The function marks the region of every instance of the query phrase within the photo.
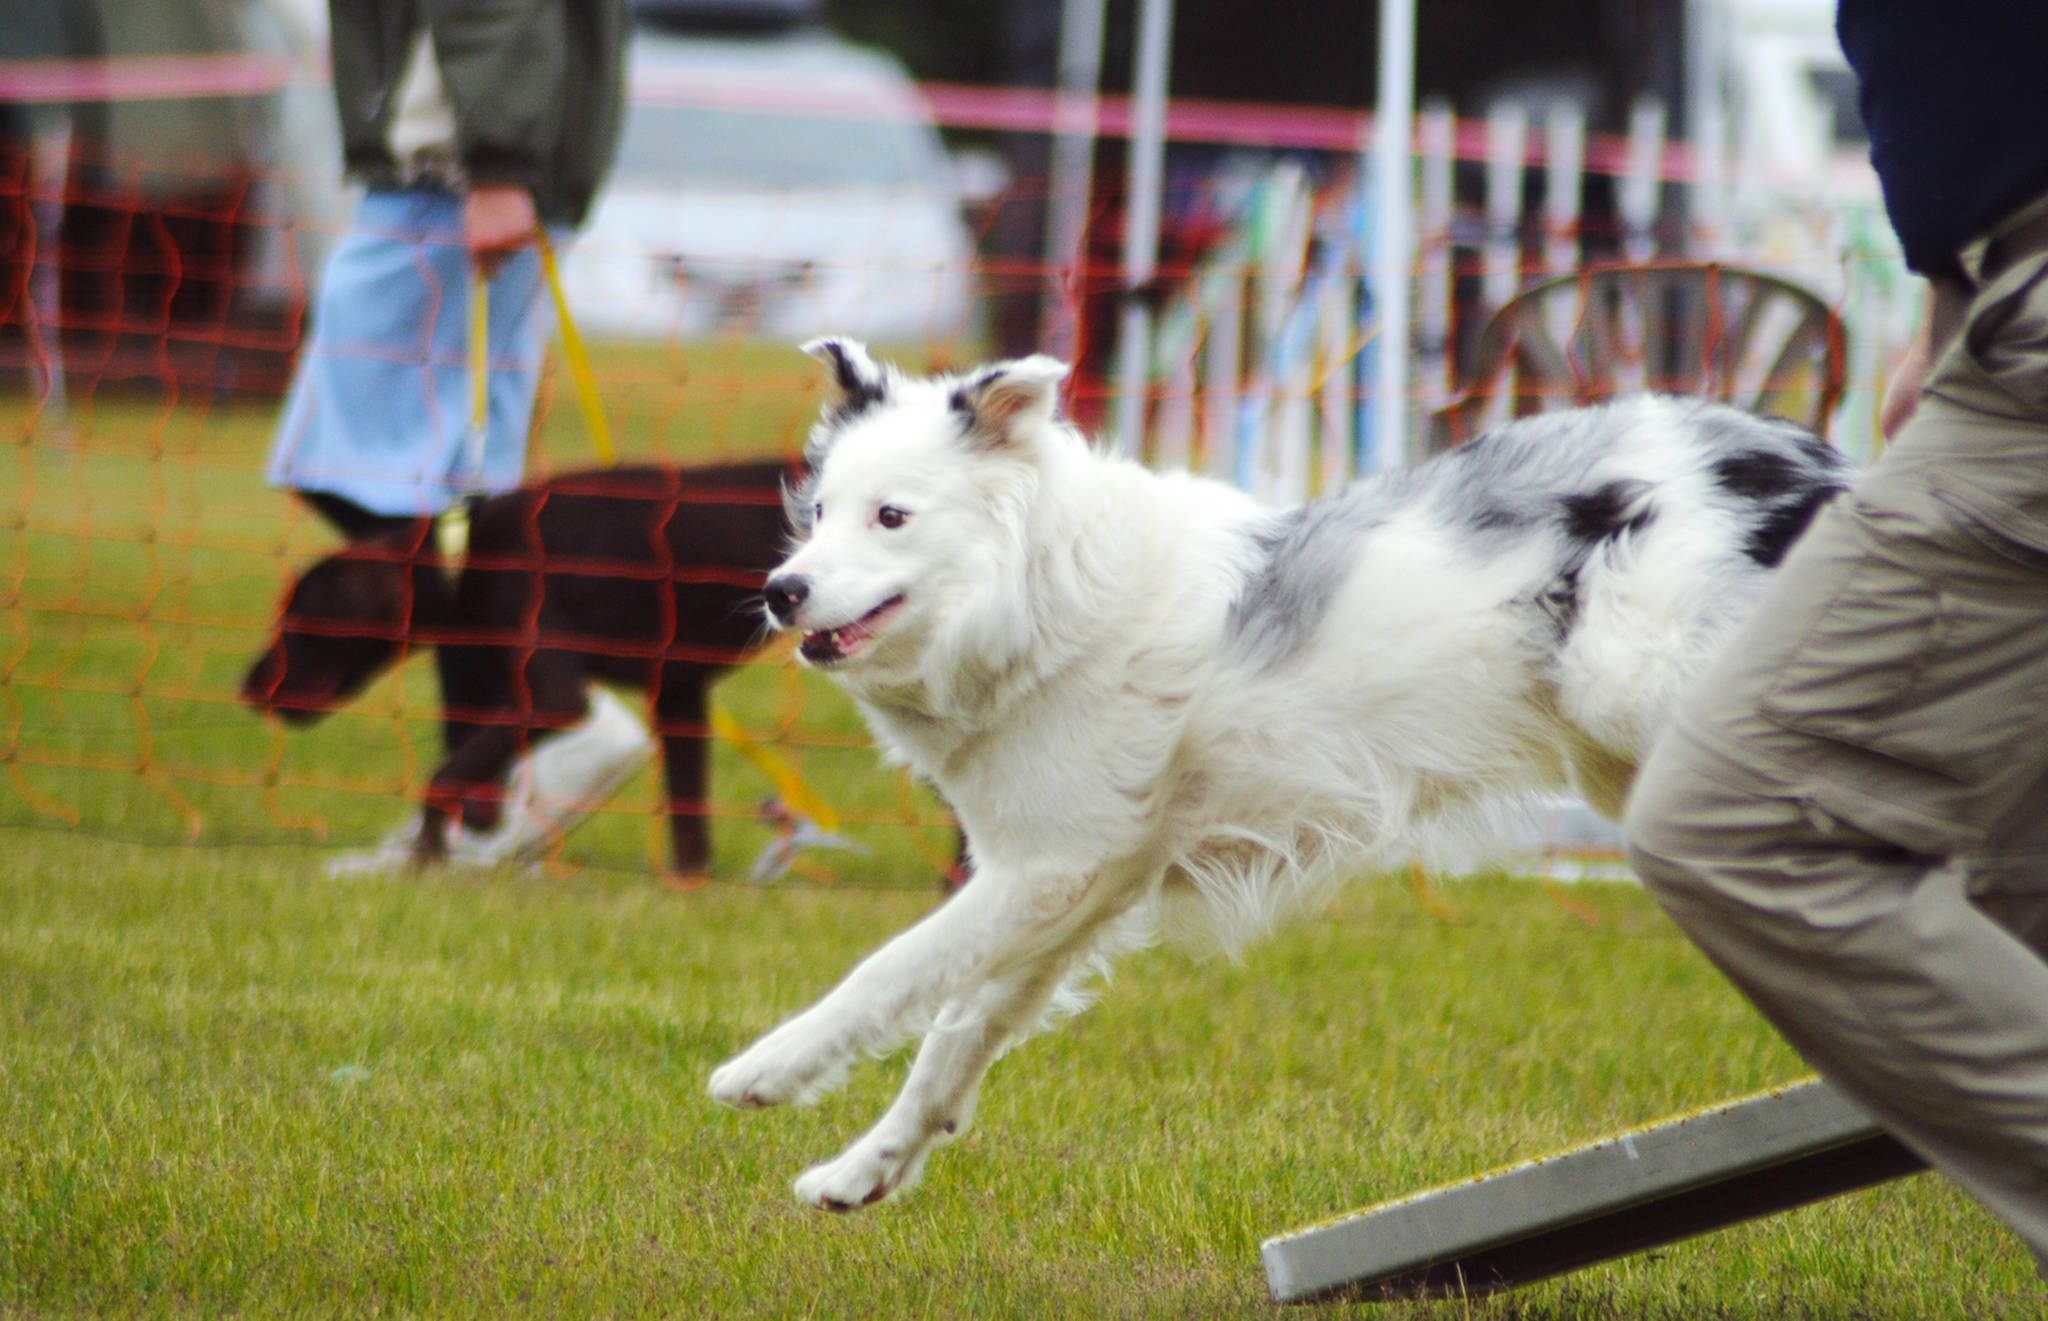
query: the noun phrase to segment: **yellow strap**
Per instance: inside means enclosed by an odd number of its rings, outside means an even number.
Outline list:
[[[711,729],[716,736],[729,742],[774,784],[787,807],[810,820],[823,831],[830,833],[838,831],[839,821],[833,809],[803,781],[794,770],[759,744],[722,710],[714,708],[710,714]]]
[[[462,571],[467,554],[470,534],[470,502],[466,499],[459,499],[434,520],[434,538],[441,561],[441,572],[446,580],[453,583]]]
[[[552,245],[544,228],[537,234],[537,245],[546,279],[555,305],[566,360],[596,453],[605,466],[616,465],[616,458],[587,351],[568,306]],[[808,818],[825,833],[836,832],[840,823],[836,813],[791,767],[748,735],[730,716],[715,708],[709,713],[713,734],[730,743],[771,781],[790,809]],[[483,303],[480,294],[476,302],[479,325]],[[478,408],[482,409],[482,395],[478,395]],[[481,344],[481,333],[473,337]]]
[[[472,397],[471,426],[479,436],[487,425],[488,409],[488,279],[479,271],[474,275],[469,334],[469,363]]]
[[[537,234],[538,250],[555,306],[563,342],[564,356],[574,383],[594,448],[603,464],[610,466],[617,462],[608,427],[598,395],[595,379],[586,348],[569,310],[552,245],[543,227]]]

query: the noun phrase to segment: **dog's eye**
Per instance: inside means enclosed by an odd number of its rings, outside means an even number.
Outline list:
[[[892,530],[902,527],[908,520],[909,514],[898,507],[885,505],[879,508],[876,519],[883,528]]]

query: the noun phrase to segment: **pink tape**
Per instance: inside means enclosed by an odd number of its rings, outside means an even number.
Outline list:
[[[130,57],[89,60],[0,60],[0,101],[27,102],[157,99],[265,94],[301,76],[319,77],[321,70],[302,71],[282,55],[232,54]],[[1373,116],[1361,110],[1317,106],[1182,99],[1169,103],[1166,126],[1169,140],[1353,152],[1367,143]],[[1134,117],[1131,98],[1072,96],[1048,89],[926,83],[919,88],[934,117],[942,126],[1028,133],[1086,131],[1092,116],[1098,135],[1128,138]],[[818,84],[794,101],[781,81],[714,80],[709,86],[655,81],[635,86],[634,95],[659,104],[699,105],[777,113],[891,118],[915,112],[903,103],[877,103],[866,93]],[[1586,140],[1585,169],[1616,175],[1626,169],[1627,141],[1617,134],[1594,134]],[[1486,159],[1484,121],[1461,120],[1454,138],[1453,154],[1464,160]],[[1690,179],[1693,170],[1686,143],[1666,143],[1660,173],[1668,180]],[[1543,163],[1541,135],[1531,135],[1529,163]]]
[[[277,91],[293,78],[294,64],[283,56],[232,53],[213,55],[116,57],[101,59],[0,60],[0,101],[23,102],[110,101],[256,95]]]

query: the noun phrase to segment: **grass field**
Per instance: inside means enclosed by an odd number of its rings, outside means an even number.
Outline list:
[[[753,666],[719,694],[743,724],[768,733],[850,817],[867,853],[833,857],[834,881],[737,882],[766,834],[749,816],[767,783],[729,753],[716,768],[720,882],[684,895],[649,882],[660,853],[643,782],[540,871],[328,881],[321,864],[388,826],[431,753],[432,692],[418,666],[316,732],[284,738],[229,699],[287,567],[327,543],[259,480],[268,409],[108,401],[76,410],[66,431],[0,410],[0,755],[0,1317],[1270,1317],[1256,1247],[1267,1234],[1801,1075],[1800,1065],[1632,886],[1585,885],[1566,902],[1509,877],[1441,880],[1432,906],[1402,881],[1364,880],[1331,910],[1228,963],[1161,948],[1131,959],[1093,1010],[999,1063],[973,1130],[900,1202],[840,1219],[795,1204],[788,1179],[865,1127],[901,1079],[902,1058],[862,1066],[846,1091],[808,1110],[738,1115],[709,1104],[702,1083],[714,1063],[822,991],[861,954],[929,908],[947,837],[934,805],[875,767],[843,702],[780,665]],[[1299,1314],[1399,1318],[1977,1318],[2039,1316],[2043,1299],[2025,1254],[1976,1207],[1936,1178],[1920,1177],[1492,1299],[1307,1309]],[[607,362],[614,421],[640,451],[686,457],[794,444],[812,401],[808,364],[725,349]],[[543,436],[541,462],[564,467],[584,452],[574,414],[558,407]]]

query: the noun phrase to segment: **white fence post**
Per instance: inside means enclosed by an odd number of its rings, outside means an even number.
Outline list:
[[[1123,256],[1124,289],[1118,342],[1119,362],[1115,444],[1124,455],[1136,456],[1142,453],[1151,361],[1152,320],[1146,287],[1155,279],[1162,196],[1166,98],[1172,11],[1171,0],[1142,0],[1135,86],[1134,124],[1129,145],[1128,196]]]
[[[1655,255],[1655,223],[1662,195],[1666,113],[1663,102],[1647,95],[1636,102],[1631,111],[1625,173],[1617,191],[1617,203],[1623,228],[1624,255],[1629,262],[1646,263]],[[1650,388],[1646,323],[1635,300],[1623,299],[1618,317],[1615,378],[1619,392],[1634,392]]]
[[[1218,294],[1209,306],[1202,390],[1203,471],[1213,476],[1233,478],[1237,477],[1237,415],[1243,356],[1244,276],[1233,257],[1221,275],[1211,277]]]
[[[1546,276],[1565,274],[1577,267],[1586,125],[1581,109],[1569,100],[1556,100],[1548,108],[1545,125],[1546,147],[1544,210]],[[1570,344],[1577,313],[1570,301],[1558,299],[1549,301],[1548,329],[1559,345]]]
[[[1453,293],[1452,230],[1454,204],[1453,181],[1456,123],[1449,103],[1437,97],[1424,105],[1419,118],[1418,135],[1421,159],[1418,218],[1418,285],[1416,335],[1417,372],[1422,406],[1432,413],[1453,393],[1449,342]]]
[[[1412,208],[1415,33],[1415,0],[1380,0],[1377,108],[1374,120],[1373,194],[1377,203],[1373,226],[1373,308],[1378,330],[1373,377],[1376,393],[1369,464],[1376,471],[1400,466],[1415,455],[1409,438],[1410,378],[1410,307],[1416,263]]]
[[[1353,473],[1354,418],[1358,391],[1357,365],[1364,346],[1357,332],[1357,291],[1362,268],[1358,258],[1362,226],[1362,195],[1356,187],[1348,204],[1340,203],[1334,222],[1325,225],[1323,250],[1325,269],[1315,307],[1317,351],[1311,356],[1318,400],[1317,426],[1320,461],[1316,476],[1316,489],[1324,493],[1340,487]]]
[[[1099,124],[1099,94],[1106,0],[1065,0],[1062,12],[1053,144],[1051,153],[1041,324],[1051,329],[1045,340],[1045,352],[1072,362],[1078,342],[1080,292],[1074,285],[1085,263],[1086,225],[1092,188],[1093,160]]]
[[[1625,171],[1618,190],[1617,202],[1624,233],[1624,253],[1629,262],[1647,262],[1654,253],[1654,226],[1662,189],[1662,161],[1664,152],[1666,112],[1662,101],[1646,96],[1638,99],[1631,111]]]
[[[1577,267],[1586,130],[1583,110],[1571,100],[1558,99],[1547,108],[1545,127],[1546,152],[1544,212],[1546,274],[1556,275]]]
[[[1518,102],[1502,101],[1491,107],[1487,120],[1487,230],[1485,246],[1483,285],[1485,305],[1489,312],[1505,304],[1517,292],[1521,282],[1520,231],[1524,175],[1527,161],[1528,117],[1526,109]]]

